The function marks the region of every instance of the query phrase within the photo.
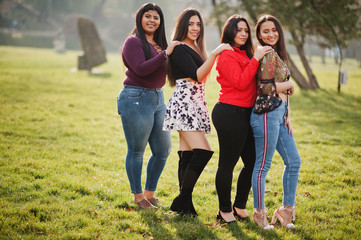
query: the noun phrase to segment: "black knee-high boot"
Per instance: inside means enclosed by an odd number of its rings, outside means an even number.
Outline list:
[[[191,158],[193,154],[193,151],[178,151],[179,158],[178,171],[179,188],[181,189],[185,172]]]
[[[188,214],[197,215],[197,214],[193,206],[192,197],[192,193],[195,185],[198,179],[204,168],[213,155],[213,151],[210,151],[202,149],[194,149],[192,157],[189,162],[188,166],[185,172],[180,192],[180,194],[174,199],[170,209],[177,212],[181,214]]]

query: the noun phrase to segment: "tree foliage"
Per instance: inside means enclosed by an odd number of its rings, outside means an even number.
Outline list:
[[[333,0],[309,0],[311,9],[314,15],[310,23],[307,27],[307,33],[317,36],[322,40],[318,44],[322,44],[326,47],[333,47],[339,45],[344,48],[348,46],[349,42],[353,39],[361,37],[361,7],[359,1],[355,0],[345,0],[341,1]]]
[[[239,4],[248,14],[250,18],[254,21],[262,14],[266,13],[271,14],[280,19],[285,29],[291,36],[290,42],[294,45],[301,60],[307,76],[307,78],[301,73],[293,62],[291,57],[289,63],[291,71],[293,77],[300,87],[306,89],[319,88],[319,84],[305,55],[304,48],[307,38],[312,36],[316,38],[319,45],[323,47],[346,47],[351,40],[361,36],[360,2],[356,0],[346,0],[342,1],[336,0],[254,0],[250,1],[246,0],[238,0]],[[226,4],[224,0],[219,0],[222,5]]]

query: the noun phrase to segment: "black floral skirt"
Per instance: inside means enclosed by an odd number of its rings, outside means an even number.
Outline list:
[[[190,131],[202,131],[206,133],[211,133],[211,128],[207,105],[206,102],[204,88],[204,83],[201,83],[180,79],[175,82],[176,84],[175,89],[168,103],[163,127],[163,130],[167,131],[171,130]]]

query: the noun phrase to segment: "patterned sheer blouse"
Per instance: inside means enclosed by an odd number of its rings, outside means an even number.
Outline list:
[[[271,92],[275,92],[275,88],[273,82],[281,82],[288,81],[290,76],[290,72],[288,67],[285,62],[284,63],[275,50],[273,50],[263,58],[260,63],[256,76],[258,89],[260,88],[261,84],[263,84],[262,88],[262,92],[265,93],[270,94]]]
[[[290,76],[290,71],[286,64],[279,56],[275,50],[273,50],[262,58],[256,75],[257,83],[257,88],[259,91],[256,101],[255,106],[255,112],[260,114],[266,112],[274,110],[276,108],[281,104],[281,100],[276,90],[275,82],[281,82],[288,81]],[[287,94],[287,91],[283,93]]]

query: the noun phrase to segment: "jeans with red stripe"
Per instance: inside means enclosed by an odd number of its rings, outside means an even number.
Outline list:
[[[256,149],[256,160],[252,176],[252,186],[254,197],[254,208],[260,209],[264,209],[265,207],[264,201],[266,176],[271,166],[272,160],[275,151],[276,149],[281,156],[285,166],[283,174],[283,206],[295,206],[295,198],[301,159],[296,146],[294,138],[288,132],[288,128],[284,128],[284,119],[287,109],[287,104],[283,101],[282,104],[276,109],[270,112],[262,114],[256,114],[252,112],[251,117],[251,124],[254,134]]]

